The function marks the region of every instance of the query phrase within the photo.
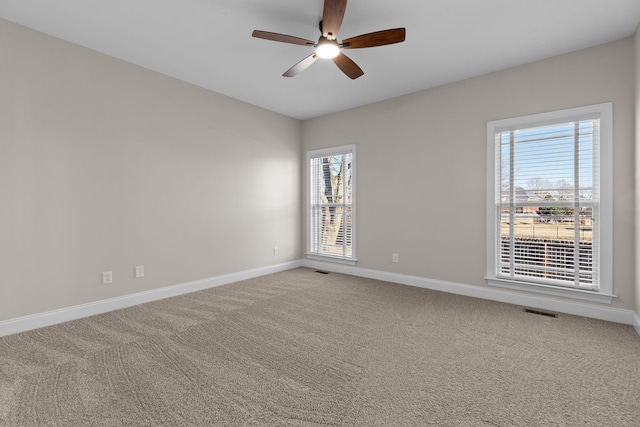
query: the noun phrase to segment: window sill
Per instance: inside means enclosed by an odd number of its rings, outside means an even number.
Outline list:
[[[489,285],[499,287],[542,294],[587,301],[600,303],[611,304],[616,295],[605,294],[598,292],[575,289],[565,288],[519,281],[508,280],[491,277],[487,277],[486,280]]]
[[[337,263],[349,265],[356,265],[358,259],[348,259],[339,257],[335,257],[326,255],[321,255],[314,253],[305,253],[306,258],[322,261]]]

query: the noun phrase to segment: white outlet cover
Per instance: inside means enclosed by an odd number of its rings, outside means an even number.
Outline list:
[[[144,266],[136,266],[135,269],[135,277],[138,278],[144,277]]]
[[[112,271],[102,272],[102,284],[110,284],[113,282],[113,278]]]

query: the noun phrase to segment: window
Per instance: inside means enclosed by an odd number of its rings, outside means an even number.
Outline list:
[[[307,153],[308,199],[308,230],[307,234],[308,244],[308,250],[307,255],[321,257],[355,264],[355,145],[334,148],[310,151]]]
[[[612,104],[602,104],[491,122],[488,123],[488,242],[487,279],[490,284],[609,303],[612,297],[611,174]]]

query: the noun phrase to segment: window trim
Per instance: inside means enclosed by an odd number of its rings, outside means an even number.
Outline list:
[[[307,151],[306,156],[305,176],[306,184],[306,231],[305,235],[306,239],[306,247],[305,256],[308,258],[337,263],[352,265],[356,265],[357,261],[356,252],[356,241],[357,218],[356,214],[357,166],[356,145],[353,144],[334,147],[317,149]],[[321,254],[311,251],[311,238],[310,238],[312,227],[310,179],[310,162],[312,158],[330,156],[340,154],[352,154],[351,177],[351,210],[352,214],[351,235],[351,257],[333,256],[325,254]]]
[[[486,281],[489,285],[576,299],[606,303],[610,303],[615,296],[613,292],[613,240],[612,236],[613,228],[612,214],[613,198],[612,175],[613,107],[612,102],[604,103],[492,121],[487,122],[487,247]],[[600,117],[600,205],[599,291],[591,291],[561,287],[501,278],[497,277],[496,248],[496,188],[495,181],[497,177],[495,155],[496,133],[526,127],[534,127],[569,122],[589,117]]]

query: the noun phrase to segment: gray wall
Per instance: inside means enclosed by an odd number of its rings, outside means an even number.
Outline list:
[[[215,276],[299,259],[301,251],[300,122],[178,81],[4,21],[0,19],[0,321],[22,316]],[[101,271],[113,270],[114,284],[101,286]],[[145,265],[146,277],[133,279],[135,265]],[[280,254],[274,257],[272,247],[278,245]]]
[[[640,147],[640,129],[634,141],[634,121],[640,125],[640,80],[640,36],[533,63],[308,121],[299,122],[0,20],[0,257],[0,321],[195,280],[299,259],[303,250],[301,180],[301,162],[307,149],[356,143],[358,147],[358,266],[485,287],[486,121],[608,101],[614,102],[614,275],[615,307],[640,309],[640,276],[634,277],[634,199],[634,143]],[[100,271],[113,270],[114,284],[100,285]],[[145,265],[146,278],[133,279],[134,265]],[[400,263],[391,263],[391,253],[400,253]],[[272,247],[278,245],[281,252],[274,257]]]
[[[635,309],[634,272],[634,91],[634,49],[632,37],[623,40],[427,90],[347,111],[303,122],[303,144],[305,150],[355,143],[357,147],[358,186],[357,247],[360,267],[484,287],[486,247],[486,121],[611,101],[614,106],[614,291],[619,297],[613,302],[616,307]],[[392,253],[398,253],[400,262],[392,264]]]
[[[637,223],[640,218],[640,25],[636,30],[634,39],[635,55],[635,147],[635,175],[636,179],[635,186],[635,201],[636,205],[635,218],[634,222],[636,235],[635,248],[635,258],[636,275],[635,279],[636,295],[636,312],[640,318],[640,225]]]

